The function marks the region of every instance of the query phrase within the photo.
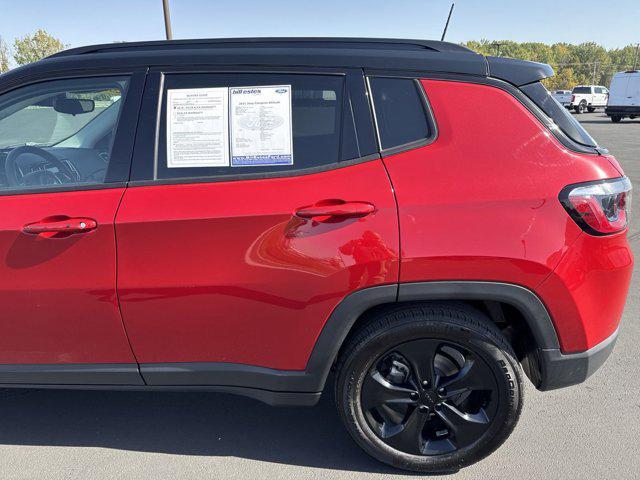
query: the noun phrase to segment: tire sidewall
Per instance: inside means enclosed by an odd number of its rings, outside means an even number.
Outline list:
[[[515,426],[521,410],[522,390],[521,377],[517,372],[519,366],[511,354],[501,349],[488,337],[459,325],[451,323],[446,319],[414,322],[381,331],[371,339],[358,347],[343,366],[338,383],[342,388],[336,392],[338,403],[351,434],[360,446],[375,458],[399,468],[432,472],[456,470],[484,458],[500,446],[509,435]],[[416,340],[422,338],[435,338],[454,343],[470,350],[489,365],[498,385],[498,409],[490,427],[476,443],[451,453],[434,456],[419,456],[407,454],[394,449],[383,442],[368,425],[360,403],[360,394],[364,378],[375,361],[395,346],[408,341]]]

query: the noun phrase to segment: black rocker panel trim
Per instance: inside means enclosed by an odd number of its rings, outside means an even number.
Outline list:
[[[140,364],[140,370],[146,384],[152,386],[198,386],[217,385],[251,387],[275,391],[299,390],[304,390],[309,380],[309,376],[306,371],[294,371],[278,370],[250,365],[219,362],[179,362],[177,363],[156,363]],[[309,384],[309,389],[313,390]]]
[[[138,370],[138,364],[12,364],[0,364],[0,384],[10,384],[14,386],[22,386],[26,384],[53,385],[138,385],[143,386],[144,382]]]
[[[70,384],[61,385],[53,384],[0,384],[0,388],[45,389],[58,390],[62,389],[66,390],[137,391],[180,392],[209,392],[233,394],[255,399],[271,406],[313,406],[320,400],[321,392],[310,393],[302,392],[277,392],[248,387],[239,387],[218,385],[212,386],[159,386],[137,385],[121,385],[117,384],[111,385],[85,384],[80,385]]]

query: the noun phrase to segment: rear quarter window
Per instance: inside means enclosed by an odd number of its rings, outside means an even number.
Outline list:
[[[560,104],[541,83],[536,82],[519,88],[556,124],[565,135],[575,142],[591,147],[597,147],[597,143],[571,114],[571,113]],[[589,89],[589,87],[583,87]]]

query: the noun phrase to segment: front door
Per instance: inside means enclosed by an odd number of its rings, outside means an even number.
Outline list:
[[[0,264],[0,383],[140,384],[141,380],[121,319],[116,293],[116,251],[114,219],[123,194],[131,153],[131,141],[119,140],[118,119],[124,125],[126,115],[137,115],[142,79],[128,75],[108,75],[61,80],[43,81],[8,91],[0,96],[0,248],[3,260]]]
[[[118,281],[123,317],[147,384],[216,384],[225,365],[242,364],[280,370],[304,370],[312,348],[328,316],[346,294],[363,288],[398,281],[398,234],[396,205],[388,176],[377,154],[361,72],[303,73],[192,73],[166,72],[151,79],[144,107],[157,112],[158,89],[161,93],[159,130],[148,133],[158,144],[139,136],[137,143],[147,147],[134,155],[134,173],[138,178],[126,192],[116,221],[119,258]]]

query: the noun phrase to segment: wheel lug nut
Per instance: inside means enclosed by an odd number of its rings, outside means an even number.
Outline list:
[[[442,396],[446,395],[446,389],[443,387],[442,387],[438,389],[438,394]]]
[[[424,388],[428,388],[429,386],[429,382],[428,380],[424,380],[423,382],[422,380],[422,385]]]
[[[439,410],[441,409],[443,404],[442,403],[438,403],[437,405],[436,403],[436,409]]]
[[[424,413],[429,413],[430,410],[428,406],[424,405],[420,405],[418,408],[419,412]]]
[[[410,394],[410,398],[415,400],[416,399],[418,398],[418,394],[417,392],[413,392]]]

